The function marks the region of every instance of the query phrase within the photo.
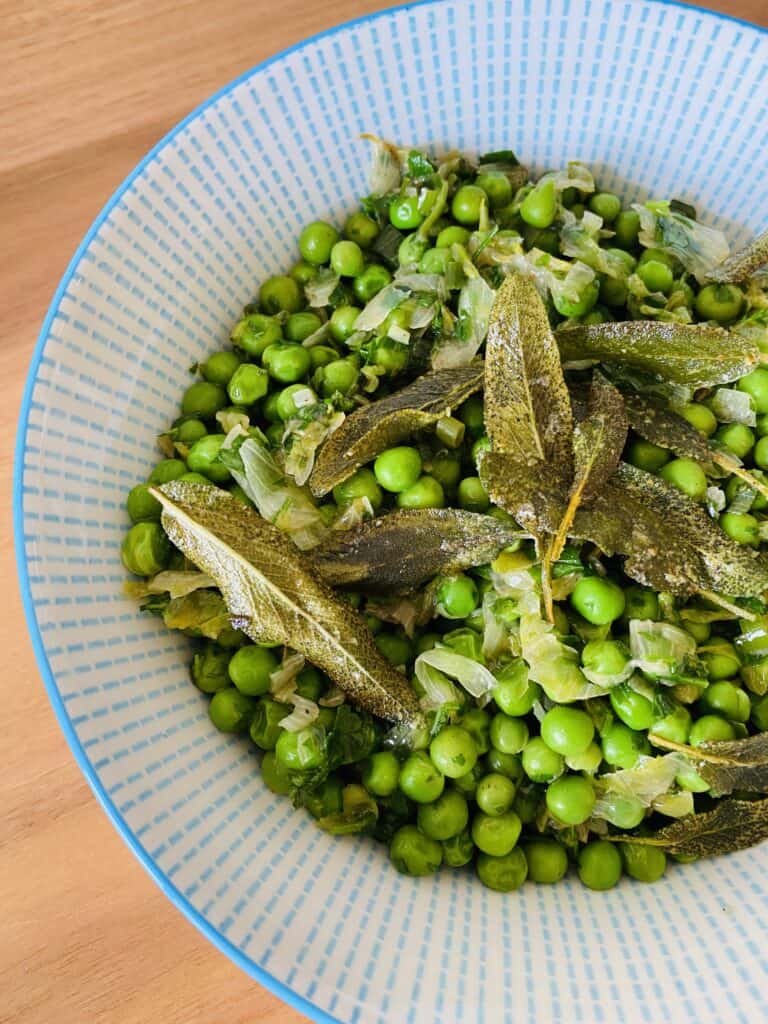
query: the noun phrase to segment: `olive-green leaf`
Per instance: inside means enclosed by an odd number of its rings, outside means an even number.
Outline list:
[[[398,510],[348,530],[332,532],[310,555],[317,572],[333,586],[359,586],[374,592],[395,594],[410,592],[439,573],[448,573],[490,562],[502,548],[527,535],[490,516],[454,509]]]
[[[697,589],[714,591],[733,596],[750,596],[759,595],[768,590],[768,559],[751,548],[731,540],[709,517],[703,507],[663,480],[626,463],[621,463],[612,482],[623,490],[648,512],[655,514],[664,529],[668,555],[672,564],[676,561],[676,546],[680,541],[694,548],[698,553],[709,580],[709,586],[703,585]]]
[[[699,462],[707,473],[713,473],[716,454],[703,435],[684,418],[665,405],[661,400],[655,397],[627,391],[623,394],[630,425],[634,431],[647,441],[672,451],[677,455],[693,459]]]
[[[358,706],[391,721],[415,724],[421,720],[416,697],[401,674],[391,667],[379,652],[361,616],[335,594],[312,570],[311,564],[279,530],[220,489],[177,481],[150,491],[163,505],[162,524],[171,541],[202,571],[207,573],[219,587],[234,625],[257,642],[281,643],[300,653],[324,671]]]
[[[670,743],[661,739],[658,745],[673,748],[684,753],[704,780],[709,783],[713,796],[727,795],[736,790],[760,793],[768,793],[768,733],[760,733],[743,739],[724,741],[706,742],[694,748]]]
[[[492,501],[511,515],[522,528],[537,536],[555,532],[564,514],[567,501],[567,490],[559,480],[553,479],[548,475],[545,464],[529,464],[517,461],[507,455],[487,450],[479,460],[479,476]]]
[[[627,436],[628,423],[622,395],[603,375],[596,371],[593,376],[585,416],[575,423],[573,433],[573,447],[574,473],[567,506],[554,538],[551,555],[554,561],[558,558],[565,544],[579,506],[588,503],[600,493],[617,468]]]
[[[732,255],[723,262],[707,271],[705,280],[721,283],[740,283],[746,280],[761,267],[768,263],[768,229],[746,246]]]
[[[447,415],[483,386],[483,363],[478,361],[465,366],[434,371],[423,375],[396,393],[362,407],[346,417],[345,421],[327,440],[320,449],[309,482],[312,492],[317,496],[322,496],[384,450],[410,438],[416,431],[428,428]]]
[[[508,276],[497,293],[490,316],[485,359],[485,421],[493,452],[510,457],[516,463],[531,466],[541,462],[541,471],[552,477],[570,480],[572,461],[571,441],[573,426],[572,412],[557,345],[552,334],[546,310],[532,282],[522,276]]]
[[[563,360],[569,362],[590,359],[651,372],[670,382],[698,387],[711,386],[735,380],[754,369],[760,362],[760,349],[746,339],[719,328],[701,324],[693,325],[652,321],[628,321],[588,325],[576,325],[558,328],[556,336]]]
[[[687,816],[649,835],[615,834],[606,837],[613,841],[661,847],[668,853],[684,856],[702,857],[723,855],[753,846],[768,838],[768,799],[756,800],[725,799],[719,802],[713,810]]]

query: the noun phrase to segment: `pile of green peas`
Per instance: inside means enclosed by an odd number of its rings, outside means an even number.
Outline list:
[[[395,869],[413,877],[472,864],[483,885],[510,892],[526,881],[555,884],[571,869],[592,890],[611,889],[624,874],[643,882],[662,877],[667,861],[661,849],[582,835],[598,799],[600,774],[634,767],[641,757],[654,753],[648,733],[679,744],[698,744],[768,729],[768,697],[756,693],[768,679],[768,638],[741,633],[738,622],[685,621],[705,671],[696,696],[649,682],[668,697],[663,709],[624,683],[593,703],[541,708],[542,692],[518,658],[494,666],[497,685],[485,707],[468,706],[417,750],[403,755],[381,745],[361,762],[336,770],[302,802],[319,819],[373,799],[393,826],[371,830],[387,844]],[[486,214],[501,232],[519,233],[525,245],[563,258],[557,221],[564,207],[579,219],[588,208],[614,233],[605,243],[656,297],[681,294],[692,318],[729,326],[745,312],[745,292],[735,285],[697,285],[668,252],[639,245],[639,216],[610,192],[557,191],[549,179],[516,192],[504,171],[481,171],[454,183],[446,211],[423,233],[438,187],[404,188],[383,202],[352,213],[340,229],[321,220],[308,224],[299,236],[297,261],[288,273],[269,277],[230,333],[231,346],[214,352],[196,367],[196,378],[183,392],[180,411],[163,439],[166,456],[129,493],[125,503],[131,523],[121,549],[126,569],[141,577],[187,566],[160,526],[160,506],[148,489],[178,479],[224,488],[245,505],[252,504],[221,460],[225,413],[246,415],[280,453],[287,429],[307,407],[322,402],[348,411],[360,397],[377,398],[399,385],[408,363],[408,348],[397,337],[406,322],[396,309],[365,346],[351,347],[359,311],[390,283],[399,264],[426,274],[445,274],[454,246],[466,246]],[[337,709],[322,706],[313,725],[294,733],[280,725],[292,708],[273,699],[271,677],[280,665],[283,651],[255,644],[232,627],[205,641],[193,627],[192,681],[209,698],[208,715],[221,732],[248,735],[259,752],[262,778],[275,795],[290,795],[289,771],[322,763],[324,738],[333,730]],[[472,397],[413,442],[390,447],[333,489],[320,507],[329,524],[357,499],[366,498],[374,511],[455,507],[508,519],[490,500],[478,475],[478,458],[488,447],[482,398]],[[628,661],[628,624],[631,619],[661,620],[665,611],[658,594],[633,584],[612,568],[609,576],[585,573],[557,609],[556,627],[591,672],[619,675]],[[346,595],[363,616],[383,657],[411,678],[416,656],[463,630],[481,637],[485,625],[483,599],[493,585],[488,566],[440,579],[435,591],[435,618],[412,635],[376,616],[364,594]],[[697,463],[632,436],[625,457],[703,503],[712,482],[722,487],[727,502],[718,519],[727,536],[757,548],[768,503],[758,494],[745,512],[743,486],[737,477],[711,482]],[[749,396],[757,425],[718,421],[712,394],[700,392],[681,411],[690,424],[761,476],[768,468],[768,369],[758,368],[733,386]],[[555,305],[551,317],[593,323],[638,316],[625,284],[602,274],[578,304]],[[330,691],[330,680],[309,664],[296,678],[297,693],[317,703]],[[610,824],[624,831],[642,825],[646,810],[629,799],[612,805]],[[310,307],[306,287],[327,270],[340,280],[326,307]],[[526,545],[498,556],[509,567],[535,569],[533,549]],[[676,779],[680,789],[703,793],[707,785],[691,770]],[[400,233],[396,257],[379,246],[390,229]],[[363,366],[374,365],[377,375],[364,381]]]

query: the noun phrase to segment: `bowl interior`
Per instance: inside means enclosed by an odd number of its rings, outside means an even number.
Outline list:
[[[601,185],[631,195],[672,195],[691,201],[736,242],[763,227],[768,198],[764,145],[768,36],[748,26],[673,4],[592,0],[434,1],[353,23],[289,51],[226,88],[181,125],[148,156],[101,214],[70,267],[43,328],[23,409],[17,468],[17,528],[22,584],[39,661],[64,728],[95,791],[135,851],[172,898],[220,947],[254,975],[317,1019],[372,1022],[449,1021],[756,1020],[765,1009],[768,847],[685,868],[675,868],[654,888],[626,881],[609,894],[590,894],[573,881],[551,888],[530,886],[506,898],[490,892],[461,871],[414,882],[391,871],[383,850],[365,839],[335,841],[262,787],[247,743],[216,734],[187,675],[188,647],[123,596],[119,546],[126,525],[123,496],[154,462],[154,437],[173,417],[189,366],[226,339],[228,327],[264,278],[293,262],[298,231],[310,218],[340,218],[366,190],[368,152],[357,136],[364,129],[403,142],[480,151],[511,146],[539,171],[575,157],[593,165]]]

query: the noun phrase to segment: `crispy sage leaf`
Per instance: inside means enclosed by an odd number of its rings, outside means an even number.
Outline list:
[[[315,576],[310,563],[278,529],[217,488],[177,481],[151,491],[163,507],[162,524],[172,542],[216,582],[227,605],[233,624],[257,642],[281,643],[302,654],[324,671],[362,708],[391,721],[416,724],[420,719],[416,697],[401,675],[381,656],[362,618],[323,581]]]
[[[587,504],[600,493],[617,468],[627,436],[628,422],[623,400],[621,394],[603,375],[596,371],[593,376],[585,417],[575,422],[573,434],[574,475],[570,490],[568,504],[554,539],[551,554],[554,561],[558,558],[565,544],[578,508],[583,504]]]
[[[756,271],[768,262],[768,229],[746,246],[732,255],[721,263],[707,271],[706,280],[714,282],[729,283],[739,283],[745,281]]]
[[[706,742],[694,748],[672,743],[652,734],[652,741],[661,747],[669,747],[684,753],[704,780],[709,783],[713,796],[727,795],[736,790],[761,793],[768,793],[768,733],[760,733],[749,737],[731,741]]]
[[[479,476],[492,501],[513,516],[520,526],[534,534],[539,535],[556,532],[565,510],[567,492],[560,482],[549,478],[545,466],[531,465],[517,461],[507,455],[487,450],[479,460]]]
[[[480,361],[469,365],[424,374],[398,392],[361,408],[349,415],[339,429],[334,432],[320,449],[309,482],[312,492],[317,496],[322,496],[384,450],[409,438],[415,431],[432,426],[481,388],[483,383],[483,366]]]
[[[753,846],[768,838],[768,799],[758,800],[747,800],[727,799],[719,802],[713,810],[682,818],[650,835],[615,834],[606,837],[613,841],[661,847],[671,854],[700,857],[723,855]]]
[[[485,360],[485,421],[493,452],[530,467],[540,462],[546,462],[545,472],[549,478],[570,479],[572,461],[571,438],[573,423],[570,403],[557,345],[551,331],[546,309],[533,283],[522,276],[511,275],[506,279],[497,293],[490,317]]]
[[[669,382],[697,387],[712,386],[733,381],[754,369],[760,362],[760,349],[746,339],[719,328],[701,324],[693,325],[654,321],[628,321],[589,325],[576,325],[559,328],[555,334],[564,362],[592,359],[608,363],[615,363],[654,373]]]
[[[711,590],[733,596],[752,596],[761,594],[768,589],[768,560],[753,549],[731,540],[709,517],[703,508],[660,478],[622,462],[613,481],[620,486],[648,511],[655,514],[665,529],[667,552],[671,562],[675,559],[674,549],[677,539],[684,540],[697,550],[710,582],[696,589]]]
[[[439,573],[448,573],[490,562],[502,548],[526,535],[490,516],[454,509],[398,510],[363,524],[357,528],[333,533],[313,551],[311,556],[316,571],[334,586],[362,586],[371,591],[383,593],[408,593]]]

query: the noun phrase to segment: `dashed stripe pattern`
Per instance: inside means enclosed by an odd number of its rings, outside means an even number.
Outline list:
[[[152,465],[154,436],[173,418],[190,365],[226,339],[227,329],[264,277],[291,264],[300,226],[312,218],[340,219],[365,190],[368,153],[356,136],[365,129],[402,142],[484,151],[511,146],[539,171],[576,157],[596,166],[602,185],[632,195],[677,196],[693,202],[737,243],[766,226],[768,191],[764,146],[768,109],[768,36],[742,24],[671,4],[633,0],[436,0],[368,18],[301,45],[241,78],[189,118],[159,146],[109,204],[69,270],[44,328],[22,414],[16,500],[20,569],[33,637],[62,724],[93,787],[134,849],[176,903],[235,961],[317,1020],[378,1024],[525,1021],[712,1020],[753,1022],[766,1016],[767,848],[671,871],[655,888],[626,882],[609,894],[589,894],[575,882],[502,896],[485,890],[467,874],[446,870],[431,880],[411,881],[392,872],[381,849],[368,841],[331,839],[261,786],[248,744],[216,734],[187,675],[188,647],[123,596],[119,545],[125,529],[124,494]]]

